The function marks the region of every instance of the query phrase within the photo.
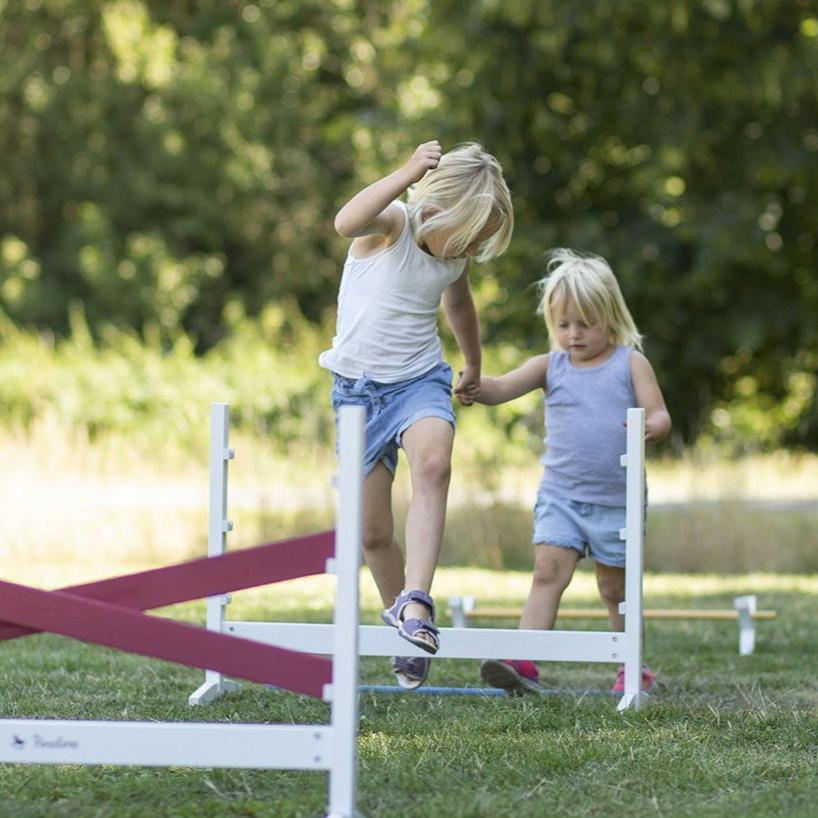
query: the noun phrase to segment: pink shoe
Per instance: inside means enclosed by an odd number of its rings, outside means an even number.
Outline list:
[[[482,679],[493,687],[504,689],[510,694],[537,693],[544,692],[539,684],[539,672],[534,662],[527,660],[499,660],[489,659],[482,662],[480,666],[480,671]]]
[[[642,666],[642,690],[647,691],[652,689],[655,683],[656,674],[646,665]],[[621,664],[618,668],[616,680],[610,692],[620,694],[624,693],[625,677],[625,666]]]

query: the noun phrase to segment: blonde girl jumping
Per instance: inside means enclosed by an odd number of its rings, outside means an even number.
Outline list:
[[[498,161],[473,142],[443,154],[437,140],[421,144],[403,166],[354,195],[338,212],[334,226],[342,236],[352,239],[341,279],[336,330],[331,349],[322,353],[318,361],[333,374],[332,402],[335,410],[350,404],[365,406],[367,412],[364,497],[364,554],[384,603],[383,620],[396,629],[399,636],[433,655],[440,647],[431,587],[442,541],[455,421],[451,403],[453,370],[443,361],[436,319],[441,302],[464,361],[454,392],[474,391],[480,383],[481,351],[477,317],[468,282],[471,260],[486,261],[502,253],[509,243],[513,225],[512,202]],[[405,450],[411,474],[412,494],[405,525],[405,554],[395,538],[391,495],[399,448]],[[429,672],[429,658],[394,656],[390,662],[400,684],[411,689],[421,685]],[[399,199],[408,192],[406,204]]]

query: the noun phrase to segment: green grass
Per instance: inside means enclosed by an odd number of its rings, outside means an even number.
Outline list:
[[[608,690],[614,669],[605,665],[542,665],[545,684],[575,692],[538,699],[515,700],[364,694],[361,699],[359,806],[364,815],[451,818],[523,818],[545,816],[813,816],[818,798],[818,646],[814,629],[818,578],[751,575],[733,577],[652,575],[646,576],[646,603],[653,607],[729,607],[735,592],[758,592],[760,606],[779,610],[779,620],[760,624],[756,654],[739,658],[735,623],[649,621],[646,627],[647,657],[661,680],[648,708],[638,713],[617,714],[612,697],[583,692]],[[6,717],[34,717],[308,723],[327,720],[327,707],[321,702],[252,685],[205,708],[190,711],[185,700],[202,678],[197,671],[44,635],[2,645],[0,712]],[[11,818],[170,818],[219,817],[289,818],[322,816],[326,797],[326,774],[274,771],[6,766],[0,768],[0,816]],[[237,595],[231,616],[321,620],[328,614],[327,582],[322,578]],[[471,591],[494,603],[520,602],[528,583],[526,573],[442,569],[438,578],[438,595]],[[477,661],[440,661],[433,666],[430,684],[478,684]],[[579,572],[565,604],[587,603],[595,597],[591,575]],[[385,659],[363,659],[363,681],[388,683]],[[376,604],[370,579],[362,583],[366,621],[376,621]],[[201,604],[173,609],[176,617],[202,621]]]

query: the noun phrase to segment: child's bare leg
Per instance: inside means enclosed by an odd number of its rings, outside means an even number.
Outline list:
[[[363,552],[366,562],[370,569],[385,607],[390,606],[404,587],[404,554],[394,537],[394,530],[391,499],[393,476],[389,470],[383,463],[379,461],[364,481],[363,496]]]
[[[574,548],[540,544],[535,546],[535,557],[531,588],[520,622],[520,629],[536,629],[549,630],[553,628],[562,594],[570,582],[579,557],[578,552]]]
[[[402,437],[402,444],[409,460],[412,484],[412,496],[406,518],[406,571],[405,588],[429,592],[438,560],[442,540],[451,467],[451,456],[454,431],[450,423],[440,418],[431,417],[421,419],[406,430]],[[406,607],[405,618],[428,618],[428,612],[423,604],[413,603]]]
[[[614,631],[624,631],[624,616],[619,613],[619,604],[625,600],[625,572],[624,568],[608,566],[597,562],[595,565],[598,588],[602,599],[608,611],[611,626]]]

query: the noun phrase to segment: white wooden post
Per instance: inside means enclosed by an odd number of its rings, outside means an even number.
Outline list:
[[[738,614],[739,628],[739,654],[743,656],[752,654],[754,652],[756,631],[753,616],[755,613],[757,605],[757,600],[755,595],[745,595],[735,597],[734,604]]]
[[[211,411],[209,521],[208,532],[208,557],[225,554],[227,533],[232,530],[233,524],[227,518],[227,499],[228,463],[234,456],[234,451],[228,447],[229,439],[229,406],[225,403],[212,403]],[[208,703],[224,693],[238,690],[241,686],[217,671],[205,670],[205,682],[190,696],[188,702],[191,706]],[[230,601],[230,595],[225,594],[208,597],[206,604],[206,626],[209,631],[223,632],[227,605]]]
[[[335,610],[333,633],[333,682],[327,696],[332,702],[332,764],[329,775],[329,818],[351,818],[355,817],[356,789],[358,705],[358,659],[360,546],[362,534],[363,498],[362,480],[365,425],[365,410],[361,407],[350,406],[341,408],[339,416],[340,448],[336,530],[336,557],[334,563],[337,572]]]
[[[632,408],[627,411],[627,441],[626,452],[621,461],[626,470],[626,528],[619,533],[626,543],[625,604],[619,607],[625,618],[624,638],[625,690],[618,707],[619,712],[629,708],[638,709],[647,702],[648,696],[642,689],[642,660],[643,618],[642,582],[644,553],[644,517],[645,495],[644,463],[645,445],[645,409]]]

